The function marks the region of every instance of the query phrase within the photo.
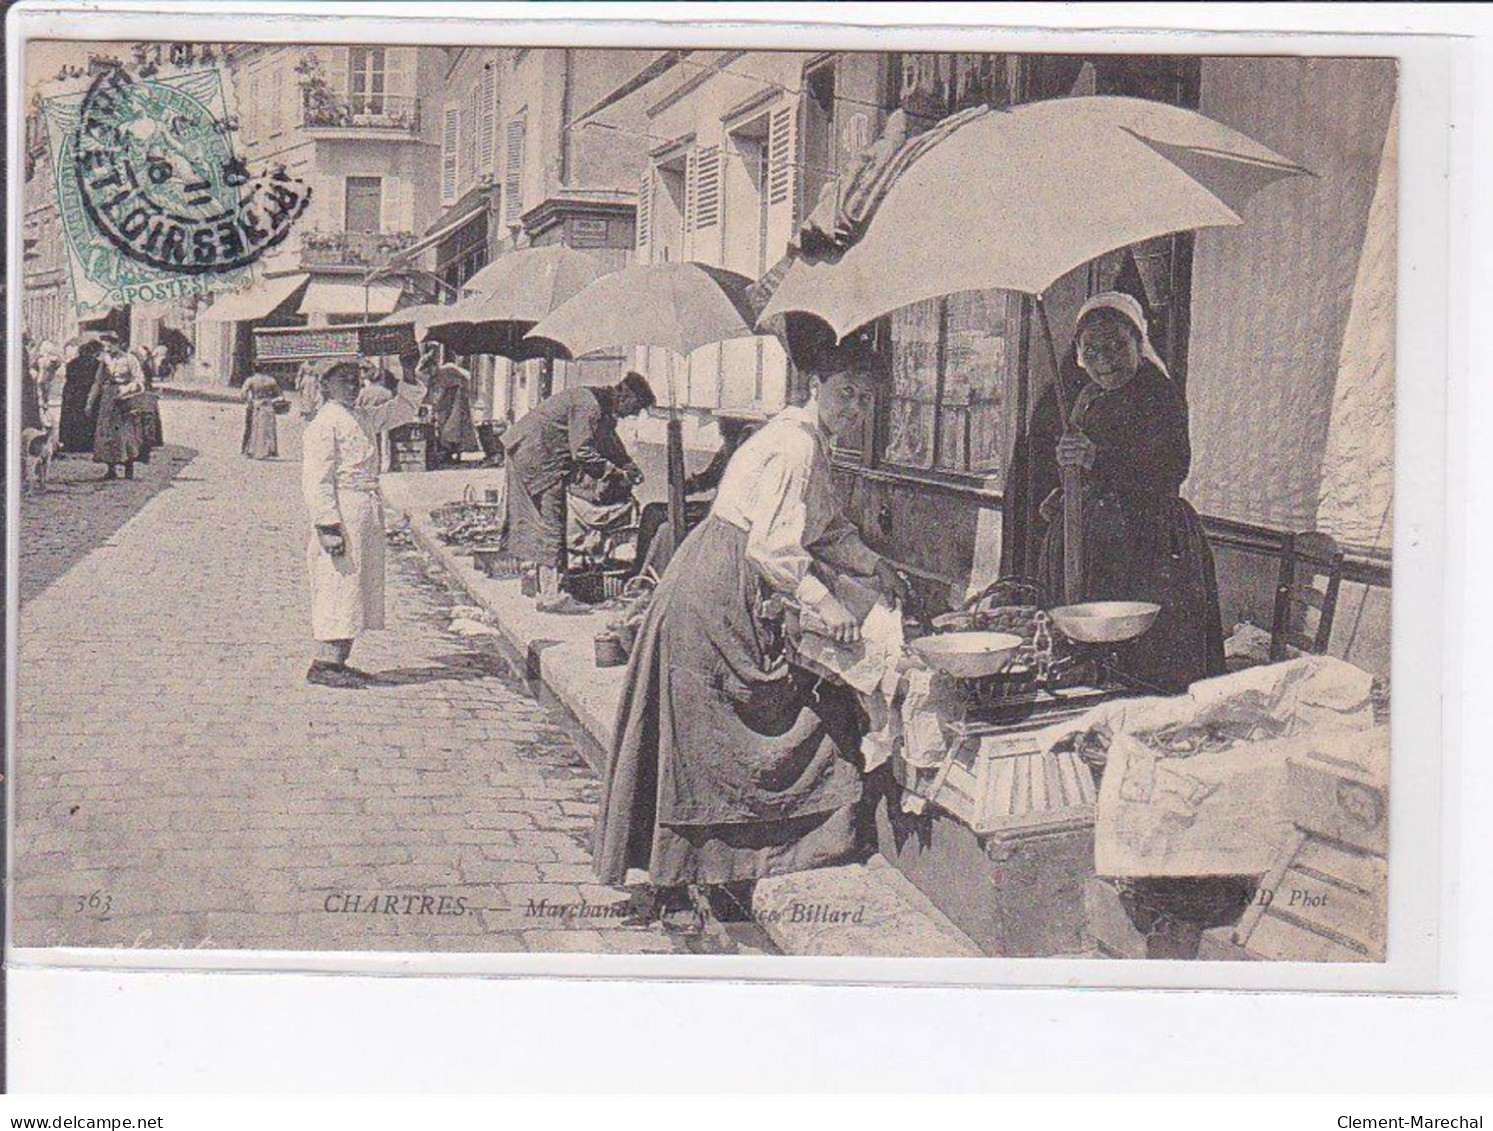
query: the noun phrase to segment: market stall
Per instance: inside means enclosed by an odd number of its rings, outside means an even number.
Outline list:
[[[1103,603],[1040,610],[1021,584],[997,584],[964,610],[923,623],[841,583],[836,593],[865,611],[862,642],[845,647],[817,633],[811,616],[788,614],[795,662],[856,688],[871,724],[861,750],[866,771],[880,776],[874,796],[878,849],[988,954],[1007,956],[1049,956],[1099,952],[1115,957],[1327,959],[1341,961],[1383,958],[1388,706],[1367,673],[1332,657],[1306,655],[1200,682],[1183,695],[1156,695],[1123,672],[1115,648],[1149,631],[1156,609]]]
[[[262,328],[254,330],[254,357],[256,370],[275,378],[284,390],[294,391],[301,367],[308,364],[316,374],[339,362],[387,358],[397,359],[402,364],[414,358],[418,350],[415,329],[411,323],[383,321],[319,327]],[[422,419],[389,432],[388,469],[393,471],[430,470],[436,465],[433,429],[422,408]]]

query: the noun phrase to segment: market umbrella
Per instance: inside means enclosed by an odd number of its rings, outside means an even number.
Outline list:
[[[755,283],[747,277],[725,269],[692,262],[633,265],[596,280],[535,326],[527,340],[552,342],[574,357],[609,347],[641,345],[665,348],[685,357],[704,345],[755,334],[756,309],[748,294]],[[684,518],[684,470],[682,425],[677,413],[677,399],[671,386],[668,397],[667,454],[670,529],[676,545],[682,535]]]
[[[589,284],[608,273],[611,267],[599,257],[558,244],[510,251],[482,269],[463,285],[469,296],[451,306],[442,308],[443,316],[430,322],[427,336],[462,354],[480,353],[501,355],[515,361],[550,357],[548,344],[523,340],[531,328]]]
[[[656,346],[686,355],[707,344],[756,334],[756,311],[747,294],[754,281],[736,272],[695,262],[678,262],[628,266],[596,280],[537,324],[529,333],[530,340],[548,339],[575,357],[603,348],[630,345]]]
[[[610,265],[595,255],[557,244],[522,249],[502,255],[467,280],[462,289],[475,295],[490,296],[492,316],[508,320],[537,322],[588,285],[613,270]]]
[[[973,115],[907,161],[884,191],[858,200],[859,214],[837,218],[834,226],[854,240],[841,254],[798,258],[787,266],[761,314],[762,322],[792,311],[822,317],[840,335],[913,302],[967,290],[1004,289],[1033,294],[1055,374],[1059,364],[1042,294],[1066,273],[1102,255],[1150,238],[1186,230],[1238,224],[1252,195],[1279,179],[1309,172],[1238,132],[1191,110],[1140,99],[1099,96],[1048,100]],[[1069,602],[1080,598],[1082,526],[1077,471],[1064,474],[1065,586]]]

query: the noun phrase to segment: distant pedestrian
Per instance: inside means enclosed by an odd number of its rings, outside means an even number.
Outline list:
[[[314,528],[307,550],[315,654],[306,678],[310,683],[347,689],[365,687],[370,677],[346,664],[359,633],[384,628],[385,523],[378,491],[378,438],[381,433],[415,419],[426,390],[417,382],[402,384],[396,397],[379,406],[357,407],[361,368],[354,362],[334,364],[321,379],[325,402],[303,435],[303,491]]]
[[[145,395],[132,405],[136,412],[143,448],[143,458],[147,461],[151,451],[162,446],[164,442],[163,429],[158,400],[154,393],[157,367],[153,350],[142,345],[136,347],[132,352],[139,362],[144,378]]]
[[[71,357],[65,353],[64,376],[59,423],[60,449],[70,453],[90,453],[93,449],[97,422],[96,403],[92,395],[104,343],[95,336],[70,344]]]
[[[299,398],[299,408],[302,418],[308,422],[314,419],[322,405],[321,382],[309,362],[302,362],[297,371],[296,387]]]
[[[133,478],[135,463],[147,453],[143,444],[139,419],[128,404],[129,398],[145,393],[145,377],[137,359],[123,350],[116,336],[107,334],[102,337],[104,348],[88,403],[88,411],[97,413],[93,447],[93,461],[107,466],[105,480],[117,479],[117,468],[123,467],[125,479]]]
[[[434,427],[437,450],[442,463],[458,463],[464,453],[482,452],[482,448],[476,431],[471,401],[471,378],[468,371],[454,364],[444,364],[438,366],[428,380],[427,402]],[[422,360],[428,373],[432,353]]]
[[[247,458],[259,460],[274,458],[278,455],[278,442],[275,403],[280,394],[278,383],[271,377],[261,374],[254,374],[243,385],[243,395],[246,402],[242,451]]]

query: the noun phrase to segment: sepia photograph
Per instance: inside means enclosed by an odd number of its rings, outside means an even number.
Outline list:
[[[871,958],[1381,965],[1390,959],[1390,815],[1400,67],[1391,56],[1036,51],[900,51],[286,40],[243,20],[241,41],[28,38],[22,45],[13,367],[12,678],[10,945],[25,950],[665,956],[706,969],[720,959]]]

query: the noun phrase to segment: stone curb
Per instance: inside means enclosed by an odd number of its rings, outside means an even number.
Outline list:
[[[796,956],[932,957],[984,957],[978,947],[902,874],[877,854],[869,862],[814,870],[763,880],[755,886],[752,914],[781,952]],[[470,561],[439,540],[427,511],[419,510],[386,483],[381,488],[388,506],[407,515],[412,540],[451,576],[474,604],[484,609],[509,651],[521,659],[526,677],[539,683],[591,739],[581,750],[598,775],[604,773],[604,751],[610,746],[624,668],[596,669],[592,638],[605,624],[605,614],[555,618],[532,611],[532,599],[517,596],[517,582],[496,582],[477,571]],[[850,923],[838,922],[841,912],[853,917],[862,908],[865,912]],[[795,907],[811,909],[809,913],[795,912]]]

